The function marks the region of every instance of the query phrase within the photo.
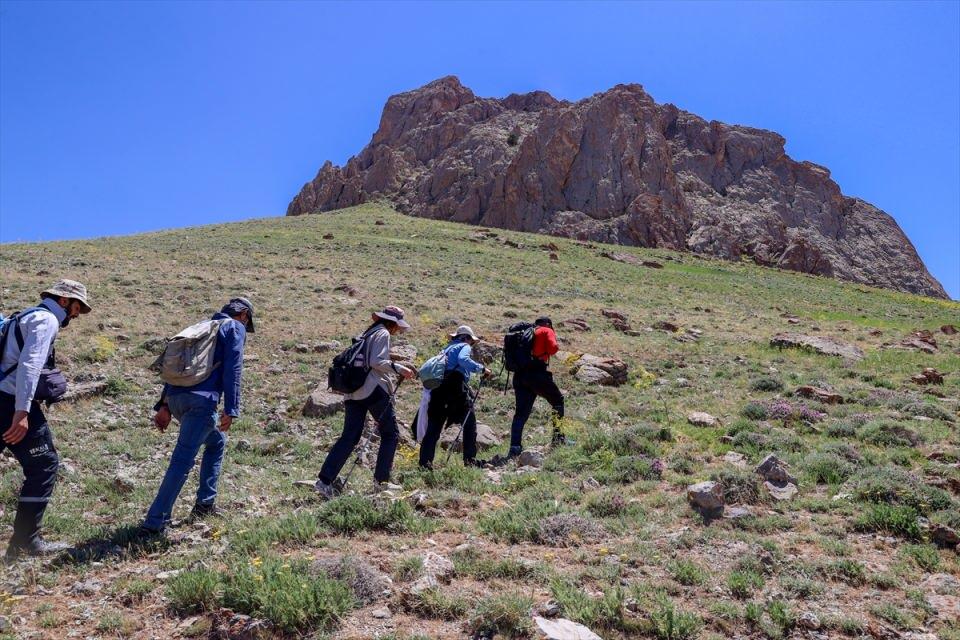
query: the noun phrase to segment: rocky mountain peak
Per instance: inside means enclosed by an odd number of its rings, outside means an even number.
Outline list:
[[[734,260],[747,257],[761,264],[942,298],[946,292],[927,270],[908,239],[890,215],[859,199],[844,196],[826,168],[811,162],[793,160],[785,153],[785,139],[776,132],[706,120],[670,104],[659,104],[638,84],[622,84],[574,103],[560,100],[541,90],[499,99],[478,97],[454,76],[445,76],[422,87],[390,97],[370,144],[341,168],[328,162],[288,205],[288,215],[322,212],[384,198],[411,215],[635,246],[668,247]]]

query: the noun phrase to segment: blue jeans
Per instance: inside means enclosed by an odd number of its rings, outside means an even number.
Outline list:
[[[200,470],[200,478],[196,503],[203,505],[213,504],[217,494],[217,484],[222,466],[227,436],[217,428],[217,402],[191,393],[183,393],[168,397],[168,403],[171,413],[181,424],[177,443],[173,451],[169,465],[157,495],[142,526],[160,531],[170,522],[174,504],[194,464],[200,448],[204,447]]]

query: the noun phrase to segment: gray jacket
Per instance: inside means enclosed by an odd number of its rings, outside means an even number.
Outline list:
[[[390,358],[390,334],[384,326],[380,325],[367,336],[365,348],[362,355],[370,369],[363,385],[356,391],[344,396],[345,400],[361,400],[367,398],[379,385],[389,395],[393,394],[396,387],[396,370]]]

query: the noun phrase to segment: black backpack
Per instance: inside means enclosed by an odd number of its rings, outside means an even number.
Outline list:
[[[367,338],[372,328],[358,337],[353,338],[352,344],[346,349],[333,358],[332,365],[328,371],[328,388],[335,392],[343,394],[350,394],[362,387],[370,370],[364,350]],[[358,364],[361,355],[364,356]]]
[[[533,362],[532,350],[535,326],[528,322],[519,322],[509,327],[503,341],[503,351],[504,365],[507,371],[514,372],[525,369]]]

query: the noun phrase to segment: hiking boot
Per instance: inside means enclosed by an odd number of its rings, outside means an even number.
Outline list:
[[[507,458],[508,460],[519,456],[522,452],[522,447],[516,446],[511,446],[508,453]]]
[[[490,463],[487,461],[474,458],[464,459],[464,466],[468,467],[484,468]]]
[[[555,432],[552,437],[551,442],[551,446],[555,447],[562,446],[571,446],[575,444],[575,441],[568,439],[565,435],[561,433]]]
[[[136,535],[136,539],[146,539],[163,537],[165,534],[165,529],[155,529],[144,525],[140,525],[137,530]]]
[[[318,479],[314,485],[314,489],[320,496],[323,500],[332,500],[337,496],[338,492],[332,485]]]
[[[434,471],[434,467],[433,467],[432,463],[427,463],[425,464],[419,464],[419,470],[422,472],[430,472]]]
[[[201,520],[208,517],[221,517],[225,515],[225,511],[217,507],[215,503],[205,504],[195,503],[189,518],[192,521],[197,520]]]
[[[49,542],[38,536],[26,544],[11,543],[6,550],[5,557],[6,561],[13,561],[25,556],[47,556],[56,554],[72,548],[70,544],[59,542]]]

